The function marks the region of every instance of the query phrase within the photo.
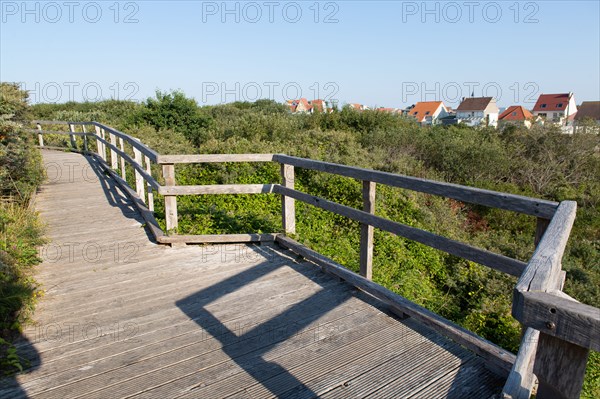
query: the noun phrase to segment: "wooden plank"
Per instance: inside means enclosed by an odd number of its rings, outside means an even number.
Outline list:
[[[147,191],[148,203],[148,207],[151,212],[154,212],[154,200],[153,189],[152,185],[150,181],[146,180],[147,182]],[[144,162],[146,170],[146,174],[150,176],[152,175],[151,166],[151,162],[148,156],[144,156]]]
[[[508,257],[490,252],[419,229],[395,222],[349,207],[332,202],[325,199],[280,186],[275,186],[273,192],[283,194],[317,207],[375,227],[429,246],[448,253],[495,269],[514,276],[520,276],[525,268],[525,263]]]
[[[110,151],[110,155],[111,167],[113,170],[117,170],[118,166],[118,162],[117,153],[115,150],[117,145],[117,139],[115,135],[113,134],[109,134],[111,147]]]
[[[296,234],[296,226],[295,203],[294,199],[286,195],[282,195],[282,228],[285,234]],[[294,190],[295,186],[295,174],[294,167],[291,165],[281,164],[280,171],[283,187]]]
[[[533,367],[535,359],[539,337],[539,331],[535,330],[531,328],[527,328],[523,336],[515,362],[502,391],[502,399],[530,399],[535,380],[533,372]]]
[[[536,399],[579,399],[583,384],[589,350],[573,344],[566,342],[542,332],[540,334],[534,367],[534,372],[538,378],[539,382]]]
[[[600,351],[600,309],[560,296],[544,292],[519,292],[521,307],[515,316],[522,324],[563,340],[596,351]]]
[[[159,155],[156,163],[161,164],[193,163],[211,163],[234,162],[269,162],[273,161],[273,154],[192,154],[188,155]]]
[[[410,316],[469,349],[485,359],[492,370],[501,375],[508,376],[516,357],[509,352],[465,329],[389,290],[352,272],[328,258],[312,250],[285,236],[277,236],[276,242],[323,267],[329,272],[338,276],[350,284],[372,295],[398,311]]]
[[[150,158],[152,162],[156,162],[159,154],[133,137],[117,130],[108,126],[101,124],[97,122],[92,122],[92,124],[124,140],[142,153]]]
[[[176,196],[164,195],[165,207],[165,217],[167,233],[173,230],[176,230],[178,226],[177,201]],[[165,186],[176,186],[175,173],[175,169],[173,164],[162,164],[163,176],[165,182]]]
[[[276,153],[273,157],[274,161],[308,169],[315,170],[378,183],[411,190],[455,199],[463,202],[477,204],[551,219],[558,205],[554,202],[516,195],[441,182],[361,168],[289,156]]]
[[[371,281],[372,279],[373,249],[374,229],[370,224],[361,223],[360,255],[360,275]],[[363,181],[363,211],[367,212],[370,214],[374,215],[375,211],[376,182]]]
[[[227,194],[249,194],[272,193],[274,185],[270,184],[223,184],[221,185],[207,185],[185,186],[161,186],[158,190],[159,194],[164,195],[204,195]]]
[[[163,244],[182,243],[192,244],[211,243],[233,243],[256,242],[270,242],[274,241],[277,234],[273,233],[274,234],[226,234],[204,235],[178,235],[164,236],[157,240],[158,242]]]

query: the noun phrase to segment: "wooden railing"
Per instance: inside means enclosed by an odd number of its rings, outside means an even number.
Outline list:
[[[600,350],[600,310],[577,302],[562,292],[565,274],[561,269],[561,261],[575,217],[576,203],[571,201],[555,202],[423,179],[279,154],[243,154],[161,155],[131,136],[98,122],[59,122],[35,121],[40,147],[44,147],[44,134],[69,134],[71,150],[77,150],[77,136],[82,138],[82,151],[92,156],[130,195],[158,243],[168,244],[215,243],[273,241],[303,256],[350,283],[389,304],[393,312],[415,318],[485,358],[489,367],[508,378],[502,394],[506,398],[529,398],[536,376],[539,382],[537,398],[577,398],[581,390],[589,349]],[[378,228],[519,278],[514,290],[513,315],[523,326],[524,333],[517,357],[469,331],[371,281],[373,253],[373,228]],[[523,262],[375,215],[376,184],[406,189],[453,199],[458,201],[516,212],[537,217],[536,249],[529,262]],[[177,195],[257,194],[261,193],[279,194],[282,200],[282,234],[178,235]],[[360,258],[360,276],[288,237],[295,232],[295,200],[350,218],[361,223]],[[281,184],[246,184],[178,186],[175,177],[175,166],[181,163],[275,162],[280,164]],[[363,210],[356,209],[296,190],[294,182],[295,168],[302,168],[362,180],[363,194]],[[154,216],[154,191],[164,197],[166,231],[161,230]],[[164,184],[160,184],[152,175],[151,163],[160,165]],[[61,132],[43,130],[42,125],[67,125],[70,130]],[[127,164],[133,168],[135,175],[135,190],[127,184]],[[95,151],[90,151],[89,139],[95,139]],[[85,127],[94,129],[94,133],[87,132]]]

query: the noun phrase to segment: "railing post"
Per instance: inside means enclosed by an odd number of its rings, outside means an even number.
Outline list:
[[[374,230],[373,226],[362,223],[361,226],[360,254],[360,274],[368,280],[372,280],[373,246]],[[376,183],[368,181],[363,181],[363,188],[362,192],[363,198],[363,210],[374,215],[375,209]]]
[[[82,125],[82,130],[85,135],[81,137],[83,137],[83,141],[84,151],[87,152],[88,152],[88,140],[87,133],[85,125]]]
[[[69,135],[72,148],[76,150],[77,149],[76,138],[75,140],[75,135],[71,134]],[[74,124],[69,124],[69,126],[70,132],[74,133],[75,132],[75,128]]]
[[[146,203],[145,195],[144,180],[142,176],[137,169],[134,168],[135,174],[135,181],[136,191],[141,200]],[[142,158],[142,154],[137,148],[133,147],[134,155],[134,159],[137,165],[143,168]]]
[[[148,202],[147,200],[148,209],[153,212],[154,210],[154,206],[153,189],[149,182],[147,182],[147,192]],[[152,174],[151,169],[151,165],[150,160],[148,156],[144,156],[145,169],[149,176],[153,175]]]
[[[589,350],[587,349],[541,332],[540,333],[533,371],[538,378],[539,383],[536,398],[541,399],[576,399],[580,397],[584,379]]]
[[[120,157],[120,161],[121,175],[122,179],[126,181],[126,162],[124,158],[122,157]],[[119,138],[119,147],[122,152],[125,152],[124,145],[124,140],[121,138]]]
[[[177,200],[176,196],[164,195],[165,205],[165,216],[167,233],[173,229],[177,229],[178,225],[177,204]],[[162,167],[163,173],[163,177],[165,182],[165,186],[176,186],[175,173],[175,169],[174,164],[163,164]]]
[[[102,143],[97,139],[96,142],[97,151],[98,157],[99,155],[101,159],[104,159],[102,155]],[[95,134],[97,137],[97,138],[101,138],[101,128],[97,126],[95,126]]]
[[[282,223],[283,231],[287,234],[296,234],[295,206],[295,200],[282,194]],[[281,169],[282,185],[287,188],[294,189],[295,187],[295,175],[294,166],[292,165],[281,164]]]
[[[117,153],[112,147],[110,150],[111,163],[111,167],[114,171],[118,169],[118,162]],[[116,136],[111,133],[109,134],[110,138],[110,142],[112,145],[116,147],[117,143]]]
[[[44,141],[42,132],[42,128],[41,124],[38,123],[37,126],[38,131],[39,131],[38,135],[38,139],[39,145],[40,147],[44,147]]]

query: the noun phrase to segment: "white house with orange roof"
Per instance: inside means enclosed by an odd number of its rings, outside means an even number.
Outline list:
[[[563,125],[577,112],[577,107],[575,102],[574,93],[568,92],[570,93],[550,94],[541,94],[538,99],[533,109],[533,115],[538,116],[545,121],[552,122]]]
[[[442,101],[427,101],[425,102],[419,102],[408,112],[408,116],[416,119],[419,124],[424,125],[433,125],[437,124],[439,119],[448,116],[449,114],[447,107],[443,103]]]

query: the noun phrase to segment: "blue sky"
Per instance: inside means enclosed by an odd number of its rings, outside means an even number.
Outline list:
[[[422,100],[444,100],[447,105],[456,106],[462,96],[494,95],[501,106],[521,104],[531,108],[538,94],[573,91],[577,102],[600,99],[600,1],[437,1],[258,1],[254,2],[190,1],[56,1],[26,2],[1,0],[0,5],[0,80],[22,82],[34,101],[63,102],[70,100],[113,98],[143,100],[158,90],[180,89],[203,104],[271,98],[280,101],[296,97],[335,99],[341,103],[356,102],[371,106],[402,107]]]

